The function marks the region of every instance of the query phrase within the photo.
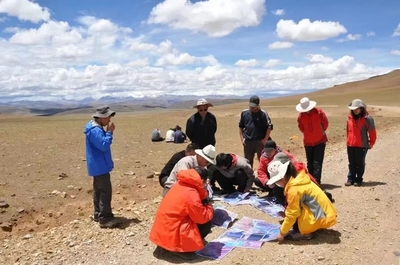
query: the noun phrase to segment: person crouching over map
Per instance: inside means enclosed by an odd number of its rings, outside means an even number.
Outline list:
[[[284,194],[286,198],[287,204],[285,211],[285,217],[281,226],[277,241],[282,242],[284,239],[301,240],[313,239],[313,232],[325,228],[329,228],[337,223],[337,212],[334,206],[323,190],[314,183],[307,174],[305,170],[298,172],[291,161],[283,163],[278,160],[269,163],[268,170],[270,177],[266,185],[275,185],[284,188]],[[293,226],[293,233],[289,232]]]
[[[195,251],[201,250],[204,246],[203,240],[211,230],[211,221],[213,217],[213,208],[209,200],[206,188],[208,176],[207,169],[200,167],[195,167],[194,169],[182,170],[177,173],[177,182],[171,188],[162,201],[156,213],[155,219],[151,230],[149,239],[159,247],[170,252],[183,259],[188,260],[196,259]]]
[[[213,173],[213,178],[219,185],[224,192],[229,194],[237,191],[246,193],[250,191],[251,188],[254,181],[254,172],[248,160],[245,158],[232,153],[219,153],[216,158],[216,163],[217,169]],[[238,185],[236,190],[235,185]]]

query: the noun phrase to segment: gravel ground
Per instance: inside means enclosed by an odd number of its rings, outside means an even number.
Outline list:
[[[321,232],[315,240],[304,242],[286,242],[281,245],[275,242],[267,242],[258,250],[237,248],[221,261],[212,261],[201,258],[191,263],[214,264],[305,264],[311,263],[326,264],[400,264],[400,226],[398,222],[400,197],[400,190],[398,154],[400,147],[400,133],[397,127],[386,131],[379,131],[377,145],[367,154],[367,169],[364,187],[344,187],[347,165],[347,157],[344,144],[328,145],[322,180],[335,197],[338,214],[338,224],[330,230]],[[67,224],[40,232],[33,232],[24,236],[16,236],[2,240],[0,251],[0,264],[167,264],[184,262],[164,253],[158,253],[154,245],[147,239],[154,214],[161,198],[136,204],[133,208],[121,208],[117,213],[125,222],[125,229],[106,230],[101,229],[86,216],[82,216]],[[227,207],[238,214],[240,218],[244,216],[261,219],[277,224],[278,220],[263,213],[250,206]],[[206,240],[211,240],[219,236],[224,230],[220,228],[214,228]]]

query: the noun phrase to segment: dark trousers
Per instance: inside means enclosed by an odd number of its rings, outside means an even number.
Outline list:
[[[202,240],[203,239],[210,233],[212,226],[212,224],[211,219],[210,221],[204,224],[197,224]]]
[[[363,181],[363,177],[365,170],[365,163],[366,155],[368,150],[367,148],[357,147],[349,147],[348,145],[347,150],[349,164],[349,168],[348,181],[352,183],[362,183]]]
[[[282,205],[284,205],[286,204],[286,200],[284,194],[284,188],[283,188],[276,186],[273,188],[272,189],[265,185],[263,185],[261,181],[257,178],[255,178],[254,184],[261,189],[266,192],[269,192],[268,196],[272,196],[276,198],[278,203]]]
[[[167,182],[168,176],[164,176],[162,177],[161,177],[159,181],[161,186],[164,187],[166,180]]]
[[[110,177],[110,173],[109,173],[93,177],[93,194],[94,214],[94,218],[99,220],[101,222],[107,222],[114,217],[111,209],[112,191],[112,187]]]
[[[244,155],[247,160],[248,158],[248,160],[250,164],[252,168],[253,166],[255,153],[257,155],[258,160],[260,160],[261,154],[264,148],[264,146],[261,141],[262,140],[247,140],[245,141],[244,150]]]
[[[307,168],[309,173],[316,179],[319,184],[321,183],[322,169],[325,151],[326,143],[322,143],[315,146],[305,146],[305,150],[307,159]]]
[[[213,177],[219,185],[223,190],[228,192],[231,193],[236,192],[234,191],[244,192],[245,189],[247,184],[248,177],[246,173],[241,169],[240,169],[235,172],[235,174],[233,178],[228,178],[222,174],[219,170],[215,170],[213,174]],[[234,185],[238,185],[237,189],[235,189]]]

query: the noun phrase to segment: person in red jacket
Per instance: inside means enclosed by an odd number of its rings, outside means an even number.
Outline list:
[[[326,133],[329,124],[327,116],[320,108],[316,108],[316,101],[311,101],[305,96],[296,107],[296,109],[299,113],[298,120],[298,128],[303,134],[303,139],[307,160],[307,165],[308,171],[315,177],[319,184],[321,183],[322,169],[325,151],[326,143],[328,141]]]
[[[203,239],[210,233],[211,227],[211,221],[213,217],[213,208],[209,201],[208,193],[206,189],[208,174],[206,168],[197,167],[192,169],[178,171],[177,177],[178,181],[170,190],[163,199],[156,213],[155,219],[151,230],[149,239],[159,247],[172,253],[183,259],[188,260],[197,258],[195,251],[201,250],[204,246]]]
[[[361,99],[354,99],[349,105],[350,113],[347,122],[347,149],[349,165],[349,171],[345,185],[346,186],[361,186],[363,182],[363,177],[365,170],[365,160],[368,149],[372,149],[376,141],[377,137],[374,120],[370,114],[366,111],[366,106]]]
[[[271,189],[265,184],[267,183],[269,179],[268,170],[268,166],[270,162],[274,159],[275,155],[281,152],[285,153],[289,158],[292,162],[293,161],[295,160],[294,156],[285,150],[278,146],[277,146],[276,142],[272,140],[268,140],[265,144],[264,150],[262,153],[257,171],[257,178],[255,178],[254,183],[255,185],[265,191],[271,191]]]

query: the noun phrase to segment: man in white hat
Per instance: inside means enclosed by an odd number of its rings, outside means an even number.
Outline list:
[[[191,156],[187,156],[179,160],[174,167],[164,185],[163,197],[167,193],[172,186],[177,182],[177,173],[182,170],[191,169],[199,166],[206,168],[210,164],[215,165],[215,159],[216,155],[215,146],[209,145],[201,149],[195,149],[195,155]]]
[[[319,184],[321,184],[322,170],[323,163],[326,144],[328,140],[326,133],[329,124],[327,116],[321,109],[316,107],[317,102],[309,100],[307,97],[303,97],[297,105],[296,110],[300,113],[297,120],[299,129],[303,134],[303,139],[307,160],[307,164],[308,172],[316,179]]]
[[[117,113],[111,110],[108,106],[103,106],[96,109],[96,113],[92,115],[93,119],[86,124],[84,131],[86,138],[86,156],[88,175],[93,177],[93,197],[94,211],[93,220],[100,223],[99,224],[101,228],[112,228],[119,224],[113,219],[114,217],[111,207],[112,191],[112,187],[110,177],[110,172],[113,170],[114,166],[111,153],[111,146],[113,138],[113,133],[115,129],[115,125],[111,122],[111,118]]]
[[[186,134],[190,141],[198,145],[200,149],[201,149],[208,145],[213,145],[214,147],[216,143],[215,134],[217,130],[217,124],[216,117],[211,113],[208,110],[209,107],[213,107],[214,106],[205,99],[199,99],[193,107],[197,109],[197,112],[190,117],[187,121],[186,126]]]

